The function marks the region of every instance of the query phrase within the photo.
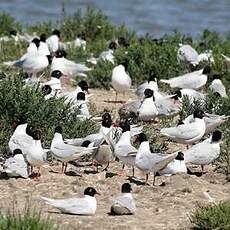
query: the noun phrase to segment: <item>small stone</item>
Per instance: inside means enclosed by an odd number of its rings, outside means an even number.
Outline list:
[[[181,191],[185,193],[192,193],[192,190],[190,188],[186,187],[181,190]]]

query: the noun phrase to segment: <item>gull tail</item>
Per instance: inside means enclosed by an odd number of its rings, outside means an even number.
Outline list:
[[[223,57],[228,61],[230,61],[230,57],[228,57],[223,54],[220,55]]]
[[[43,197],[40,198],[45,201],[45,203],[52,205],[53,205],[54,201],[54,199]]]
[[[11,66],[15,65],[17,61],[6,61],[8,62],[3,62],[3,65],[10,66]]]

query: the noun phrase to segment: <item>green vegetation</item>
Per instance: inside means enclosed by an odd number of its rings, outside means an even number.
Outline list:
[[[191,223],[194,224],[194,229],[201,230],[211,229],[226,230],[230,229],[230,201],[225,201],[227,202],[221,202],[221,203],[203,206],[200,205],[197,210],[194,211],[190,217]]]

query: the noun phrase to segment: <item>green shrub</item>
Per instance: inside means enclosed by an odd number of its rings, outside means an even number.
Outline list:
[[[76,111],[72,112],[70,108],[70,104],[64,104],[64,98],[52,98],[45,100],[39,88],[33,90],[33,89],[26,87],[25,88],[20,74],[12,79],[7,79],[0,82],[0,108],[1,114],[0,119],[1,123],[0,140],[1,153],[7,153],[7,146],[9,138],[13,131],[11,128],[11,122],[16,118],[25,117],[28,123],[33,124],[34,126],[42,131],[43,142],[45,147],[49,147],[52,139],[55,126],[59,125],[63,126],[64,136],[68,138],[72,137],[82,137],[96,131],[97,127],[91,120],[80,121],[76,116]]]
[[[0,36],[9,35],[9,32],[12,30],[21,31],[21,27],[20,23],[19,23],[10,15],[4,12],[1,12],[0,15]]]
[[[221,202],[217,204],[202,206],[201,205],[191,214],[190,219],[192,224],[194,224],[194,229],[206,230],[209,229],[229,230],[230,228],[230,201],[225,201],[227,202]]]

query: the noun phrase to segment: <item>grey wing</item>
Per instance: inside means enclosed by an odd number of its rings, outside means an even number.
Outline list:
[[[196,124],[192,123],[184,125],[182,125],[176,126],[178,127],[165,128],[161,129],[161,133],[164,135],[174,138],[185,139],[191,139],[195,137],[200,134],[200,131],[196,128]]]
[[[148,82],[143,82],[145,83],[140,84],[137,88],[135,92],[136,95],[140,97],[144,96],[144,92],[145,90],[148,86]]]
[[[122,206],[123,207],[127,208],[131,213],[134,213],[136,210],[136,208],[134,200],[128,197],[120,196],[119,196],[114,199],[114,203],[116,203]]]
[[[42,199],[46,201],[46,203],[50,204],[50,205],[55,207],[62,211],[62,212],[66,213],[83,214],[88,214],[90,210],[90,207],[88,201],[83,198],[78,198],[60,199],[53,199],[42,197]]]
[[[118,156],[120,156],[125,157],[130,155],[131,157],[131,155],[135,156],[137,154],[137,150],[134,146],[130,145],[122,145],[115,147],[115,151]]]

